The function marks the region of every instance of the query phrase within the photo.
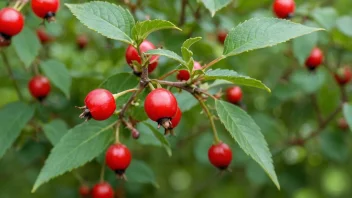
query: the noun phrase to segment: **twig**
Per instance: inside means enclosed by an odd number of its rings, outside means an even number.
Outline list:
[[[12,70],[9,64],[9,62],[4,52],[3,51],[0,53],[3,60],[5,66],[11,79],[12,80],[16,91],[19,99],[22,100],[23,100],[23,97],[18,84],[15,78]]]
[[[207,69],[215,64],[225,58],[225,56],[221,56],[217,58],[212,61],[206,65],[202,67],[202,71],[203,70]]]
[[[181,11],[179,23],[178,25],[181,26],[185,23],[186,7],[188,3],[188,0],[182,0],[181,3]]]
[[[163,80],[174,73],[178,71],[179,70],[171,70],[171,71],[167,73],[160,77],[159,76],[159,80]]]

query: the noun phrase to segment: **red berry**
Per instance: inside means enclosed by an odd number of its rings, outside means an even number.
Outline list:
[[[338,121],[338,127],[343,130],[347,130],[349,127],[347,122],[344,118],[340,118]]]
[[[227,144],[223,143],[219,143],[219,144],[211,146],[208,151],[208,157],[211,164],[218,168],[222,170],[227,169],[227,168],[230,164],[232,160],[232,153],[231,149]]]
[[[242,97],[242,91],[240,87],[236,86],[232,87],[231,87],[226,90],[226,97],[229,102],[234,104],[238,104],[241,101]]]
[[[224,44],[226,38],[228,33],[227,32],[227,31],[222,30],[218,32],[217,37],[218,41],[222,44]]]
[[[178,74],[177,74],[176,78],[181,81],[186,81],[190,78],[190,74],[188,70],[179,70]],[[202,67],[199,62],[195,61],[194,60],[194,65],[193,69],[195,70],[199,70],[203,68]]]
[[[55,39],[52,36],[48,35],[44,28],[38,28],[36,32],[39,39],[42,44],[45,44],[52,41],[53,40]]]
[[[86,185],[82,185],[81,187],[80,185],[79,192],[80,196],[81,194],[81,197],[88,197],[90,194],[90,187]]]
[[[55,20],[55,16],[57,11],[58,11],[60,5],[60,1],[58,0],[32,0],[31,2],[31,6],[34,13],[39,17],[45,19],[49,21]]]
[[[174,96],[171,92],[167,90],[162,88],[158,88],[150,92],[147,96],[144,103],[144,107],[145,111],[150,119],[159,123],[159,124],[164,126],[164,128],[172,128],[172,126],[170,122],[171,118],[174,117],[177,111],[177,107],[178,107],[176,98]]]
[[[295,4],[294,0],[275,0],[274,4],[273,5],[273,10],[277,17],[280,18],[290,18],[294,14],[295,8]]]
[[[107,166],[118,174],[118,175],[122,176],[130,164],[131,162],[132,157],[130,152],[128,148],[124,145],[119,143],[117,144],[111,145],[108,149],[105,157]]]
[[[114,191],[110,184],[106,182],[102,182],[95,185],[92,190],[92,198],[114,198]]]
[[[43,100],[49,93],[51,89],[50,81],[46,77],[39,75],[34,77],[29,81],[28,87],[30,92],[32,96],[40,100]]]
[[[182,112],[178,106],[176,114],[174,116],[171,120],[172,126],[174,128],[178,126],[176,125],[178,125],[180,121],[182,116]]]
[[[92,91],[86,96],[84,103],[85,102],[84,112],[80,115],[81,118],[85,118],[89,119],[92,118],[96,120],[105,120],[109,118],[114,112],[116,108],[116,105],[114,97],[108,90],[102,89],[96,89]]]
[[[88,42],[88,38],[87,36],[82,34],[83,35],[79,35],[77,38],[76,42],[79,49],[83,49],[87,46]]]
[[[352,78],[352,72],[350,67],[344,67],[340,69],[335,74],[334,76],[336,80],[340,85],[344,85],[348,83]]]
[[[0,10],[0,35],[5,38],[9,40],[11,37],[16,35],[20,33],[24,26],[24,19],[22,14],[16,10],[12,8],[4,8]]]
[[[135,48],[131,45],[129,45],[126,51],[125,56],[127,62],[131,67],[133,62],[131,61],[136,61],[141,64],[141,59],[136,48]],[[144,40],[141,44],[139,48],[142,53],[146,52],[149,50],[156,49],[156,47],[150,42],[146,40]],[[159,56],[155,56],[155,55],[150,57],[150,63],[148,67],[148,72],[151,73],[156,68],[158,64],[158,60]]]
[[[322,62],[324,57],[323,53],[319,48],[315,47],[311,52],[310,56],[307,58],[305,64],[307,68],[311,70],[315,70]]]

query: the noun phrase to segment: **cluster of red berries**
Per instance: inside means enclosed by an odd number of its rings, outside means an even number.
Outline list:
[[[4,47],[9,46],[11,42],[11,38],[21,32],[24,26],[24,18],[22,14],[17,10],[13,8],[4,8],[0,10],[0,47]],[[57,12],[60,3],[59,0],[32,0],[31,3],[33,12],[39,17],[44,19],[50,21],[54,20],[55,14]]]

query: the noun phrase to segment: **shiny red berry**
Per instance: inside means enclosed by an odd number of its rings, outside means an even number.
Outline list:
[[[89,196],[90,194],[90,187],[86,185],[82,185],[81,187],[80,185],[79,192],[80,196],[84,198]]]
[[[311,52],[311,53],[308,58],[307,58],[305,63],[306,67],[310,70],[315,70],[323,61],[324,56],[322,51],[319,48],[315,47]]]
[[[88,93],[88,94],[85,99],[85,107],[81,108],[85,110],[84,111],[79,117],[88,119],[92,118],[96,120],[105,120],[109,118],[114,112],[116,108],[116,103],[113,95],[108,90],[102,89],[96,89]]]
[[[128,148],[124,145],[120,143],[112,145],[108,148],[108,149],[105,157],[107,166],[120,176],[122,176],[125,172],[126,168],[127,169],[131,162],[132,157],[131,153]]]
[[[144,108],[146,113],[150,119],[159,123],[159,125],[163,125],[164,128],[172,128],[171,122],[170,121],[172,117],[174,117],[177,111],[177,107],[178,107],[176,98],[174,96],[171,92],[167,90],[162,88],[158,88],[150,92],[147,96],[144,103]]]
[[[351,81],[352,77],[352,71],[350,67],[342,67],[344,68],[340,68],[334,75],[335,78],[338,84],[339,83],[340,85],[344,85]]]
[[[49,93],[51,89],[50,81],[46,77],[39,75],[34,77],[29,81],[28,87],[31,94],[31,95],[39,100],[43,100]]]
[[[92,190],[92,198],[114,198],[114,191],[110,184],[106,182],[102,182],[95,185]]]
[[[79,35],[76,40],[77,45],[79,49],[83,49],[87,46],[88,42],[88,38],[87,36],[82,34],[83,35]]]
[[[36,30],[37,35],[41,43],[44,44],[48,43],[54,40],[54,39],[51,35],[47,34],[47,33],[44,28],[40,28]]]
[[[0,10],[0,33],[1,37],[3,37],[7,39],[10,39],[11,37],[16,35],[20,33],[24,26],[24,19],[22,14],[16,10],[12,8],[4,8]]]
[[[176,78],[181,81],[186,81],[190,78],[190,74],[188,70],[179,70],[177,75]],[[194,60],[194,65],[193,69],[195,70],[199,70],[203,68],[202,67],[199,62],[195,61]]]
[[[230,164],[232,160],[232,151],[230,147],[227,144],[223,143],[219,143],[219,144],[211,146],[208,151],[208,157],[211,164],[220,169],[223,170],[227,169],[227,168]]]
[[[133,60],[141,64],[141,59],[136,48],[135,48],[131,45],[129,45],[127,49],[125,54],[126,62],[132,67]],[[141,44],[139,48],[142,53],[146,52],[149,50],[156,49],[156,47],[150,42],[146,40],[144,40]],[[148,72],[151,73],[156,68],[158,64],[158,60],[159,56],[154,56],[156,55],[152,56],[151,55],[150,62],[148,68]]]
[[[242,97],[242,92],[241,88],[237,86],[235,86],[228,88],[226,91],[226,95],[227,101],[231,102],[229,103],[237,104],[241,101]]]
[[[176,125],[178,125],[180,121],[182,116],[182,112],[178,106],[176,114],[175,113],[174,117],[172,117],[171,121],[173,129],[174,128],[178,126]]]
[[[217,38],[219,42],[219,43],[224,44],[226,38],[228,33],[227,31],[222,30],[217,33]]]
[[[51,21],[55,20],[55,16],[57,11],[58,11],[60,4],[60,0],[31,0],[31,6],[33,11],[38,17]]]
[[[294,0],[275,0],[274,4],[273,5],[273,10],[275,14],[278,18],[284,18],[284,19],[292,17],[294,13],[295,9],[295,4]]]

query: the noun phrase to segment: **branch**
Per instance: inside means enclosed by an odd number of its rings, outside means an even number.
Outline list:
[[[181,26],[185,23],[186,7],[188,3],[188,0],[182,0],[181,5],[181,11],[179,23],[178,25]]]

